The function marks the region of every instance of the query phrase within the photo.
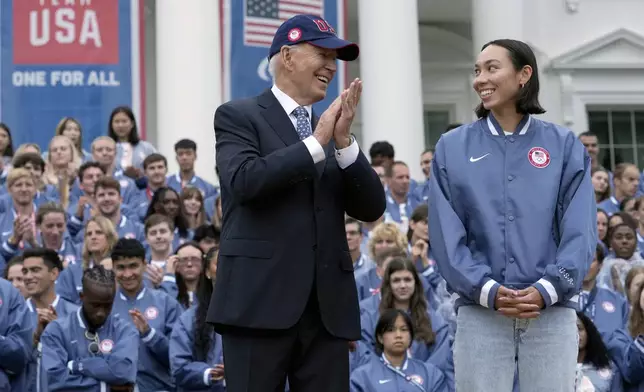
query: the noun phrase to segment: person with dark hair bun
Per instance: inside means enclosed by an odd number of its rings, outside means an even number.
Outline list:
[[[445,376],[438,368],[431,364],[408,356],[408,352],[414,339],[414,328],[412,319],[405,311],[397,309],[389,309],[382,312],[375,327],[376,351],[380,358],[373,358],[368,362],[353,371],[350,382],[351,392],[404,392],[411,391],[444,392],[449,391]]]
[[[534,117],[545,112],[539,101],[539,74],[535,55],[529,44],[511,39],[499,39],[487,43],[482,47],[474,65],[473,88],[481,100],[475,111],[479,120],[444,133],[437,142],[430,175],[429,232],[432,254],[458,308],[454,353],[456,389],[460,391],[494,392],[512,390],[517,367],[521,391],[571,392],[574,384],[577,333],[575,311],[583,279],[593,258],[597,242],[596,205],[590,173],[591,160],[584,146],[571,130]]]

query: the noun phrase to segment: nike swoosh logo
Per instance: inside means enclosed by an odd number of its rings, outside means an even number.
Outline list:
[[[486,154],[477,158],[471,157],[470,157],[469,161],[472,162],[476,162],[488,156],[489,155],[491,154],[489,153]]]
[[[381,384],[384,384],[390,382],[391,380],[392,379],[389,379],[385,380],[379,380],[380,385]]]

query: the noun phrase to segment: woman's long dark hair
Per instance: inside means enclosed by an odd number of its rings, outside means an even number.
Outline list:
[[[175,278],[178,291],[177,300],[185,309],[189,308],[190,304],[190,298],[188,292],[187,286],[185,282],[184,278],[180,272],[176,271],[175,274]],[[193,247],[197,249],[201,252],[202,256],[202,265],[203,261],[204,253],[202,249],[199,244],[193,241],[188,241],[178,246],[174,253],[176,256],[180,250],[187,247]]]
[[[1,129],[5,130],[8,136],[8,144],[6,148],[2,154],[2,156],[9,157],[13,157],[14,155],[13,143],[13,139],[10,128],[4,123],[0,122],[0,129]]]
[[[577,317],[582,321],[587,337],[586,342],[584,364],[591,364],[598,369],[610,368],[610,360],[607,348],[603,342],[601,336],[593,322],[583,312],[577,312]]]
[[[115,115],[122,113],[126,115],[130,120],[132,124],[132,128],[130,133],[128,137],[128,141],[131,145],[136,146],[140,141],[140,137],[138,133],[138,128],[135,116],[131,108],[126,106],[119,106],[114,109],[111,113],[109,118],[108,129],[108,137],[112,138],[117,144],[119,141],[118,137],[114,131],[112,127],[112,122]]]
[[[499,39],[488,42],[482,47],[481,51],[491,45],[502,47],[507,50],[515,71],[520,71],[526,66],[532,67],[532,76],[519,91],[516,100],[516,112],[522,114],[542,114],[546,112],[540,104],[538,98],[540,88],[538,67],[535,55],[529,45],[521,41],[509,39]],[[478,118],[487,117],[490,111],[484,107],[482,102],[476,107],[475,112]]]
[[[381,313],[375,329],[375,338],[376,336],[375,346],[377,354],[382,354],[384,350],[384,345],[379,340],[385,333],[393,331],[397,318],[402,317],[408,328],[410,335],[410,345],[414,338],[414,333],[413,322],[410,316],[405,312],[399,309],[388,309]]]
[[[196,307],[194,327],[194,332],[193,355],[196,361],[206,362],[208,354],[211,349],[213,326],[206,322],[209,306],[213,291],[213,284],[206,274],[213,259],[217,256],[218,248],[214,247],[202,258],[202,270],[199,276],[196,293]]]
[[[155,210],[157,204],[161,203],[167,192],[172,192],[177,195],[177,199],[179,203],[179,212],[175,218],[174,216],[174,223],[175,227],[178,231],[180,237],[184,238],[188,238],[188,227],[189,227],[186,217],[182,214],[183,209],[181,205],[181,198],[179,194],[174,189],[167,187],[161,187],[155,191],[149,204],[144,221],[153,214],[158,212]]]
[[[415,334],[418,340],[422,341],[426,344],[434,344],[436,336],[432,328],[431,320],[428,315],[428,308],[427,301],[423,292],[423,286],[413,262],[405,258],[394,258],[389,263],[383,277],[381,288],[381,299],[379,307],[379,311],[381,315],[387,310],[395,308],[395,298],[391,286],[391,277],[395,272],[402,271],[409,271],[414,278],[414,291],[410,299],[410,315],[413,323]]]

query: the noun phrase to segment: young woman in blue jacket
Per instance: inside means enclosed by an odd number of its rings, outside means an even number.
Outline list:
[[[376,349],[380,357],[374,357],[366,364],[357,368],[351,375],[350,387],[351,392],[444,392],[448,391],[446,381],[442,372],[433,365],[408,356],[408,350],[414,340],[414,330],[412,318],[405,311],[398,309],[388,309],[382,313],[375,328],[376,344]]]
[[[475,63],[473,88],[482,100],[476,111],[479,120],[444,133],[437,144],[430,174],[429,231],[433,257],[454,298],[457,309],[457,327],[454,348],[456,387],[458,391],[497,392],[511,391],[517,366],[521,391],[573,392],[578,342],[575,308],[583,279],[593,258],[597,242],[595,197],[590,175],[590,159],[584,147],[572,131],[532,116],[546,112],[538,102],[539,80],[535,55],[528,45],[517,40],[499,39],[484,45]]]

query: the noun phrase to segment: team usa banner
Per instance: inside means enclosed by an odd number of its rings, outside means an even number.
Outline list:
[[[116,106],[127,105],[132,107],[139,122],[139,132],[143,133],[144,123],[143,0],[0,0],[0,7],[0,119],[11,128],[15,146],[27,142],[36,142],[45,150],[60,119],[67,116],[78,118],[83,128],[83,143],[86,150],[94,138],[107,133],[110,112]]]
[[[339,37],[346,38],[346,0],[223,0],[221,14],[222,22],[222,45],[224,101],[258,95],[265,89],[271,87],[272,81],[268,65],[268,52],[275,32],[282,22],[297,14],[310,14],[322,16],[336,31]],[[319,116],[339,94],[345,85],[346,73],[345,62],[338,61],[337,74],[329,86],[326,99],[313,106],[315,111]]]

